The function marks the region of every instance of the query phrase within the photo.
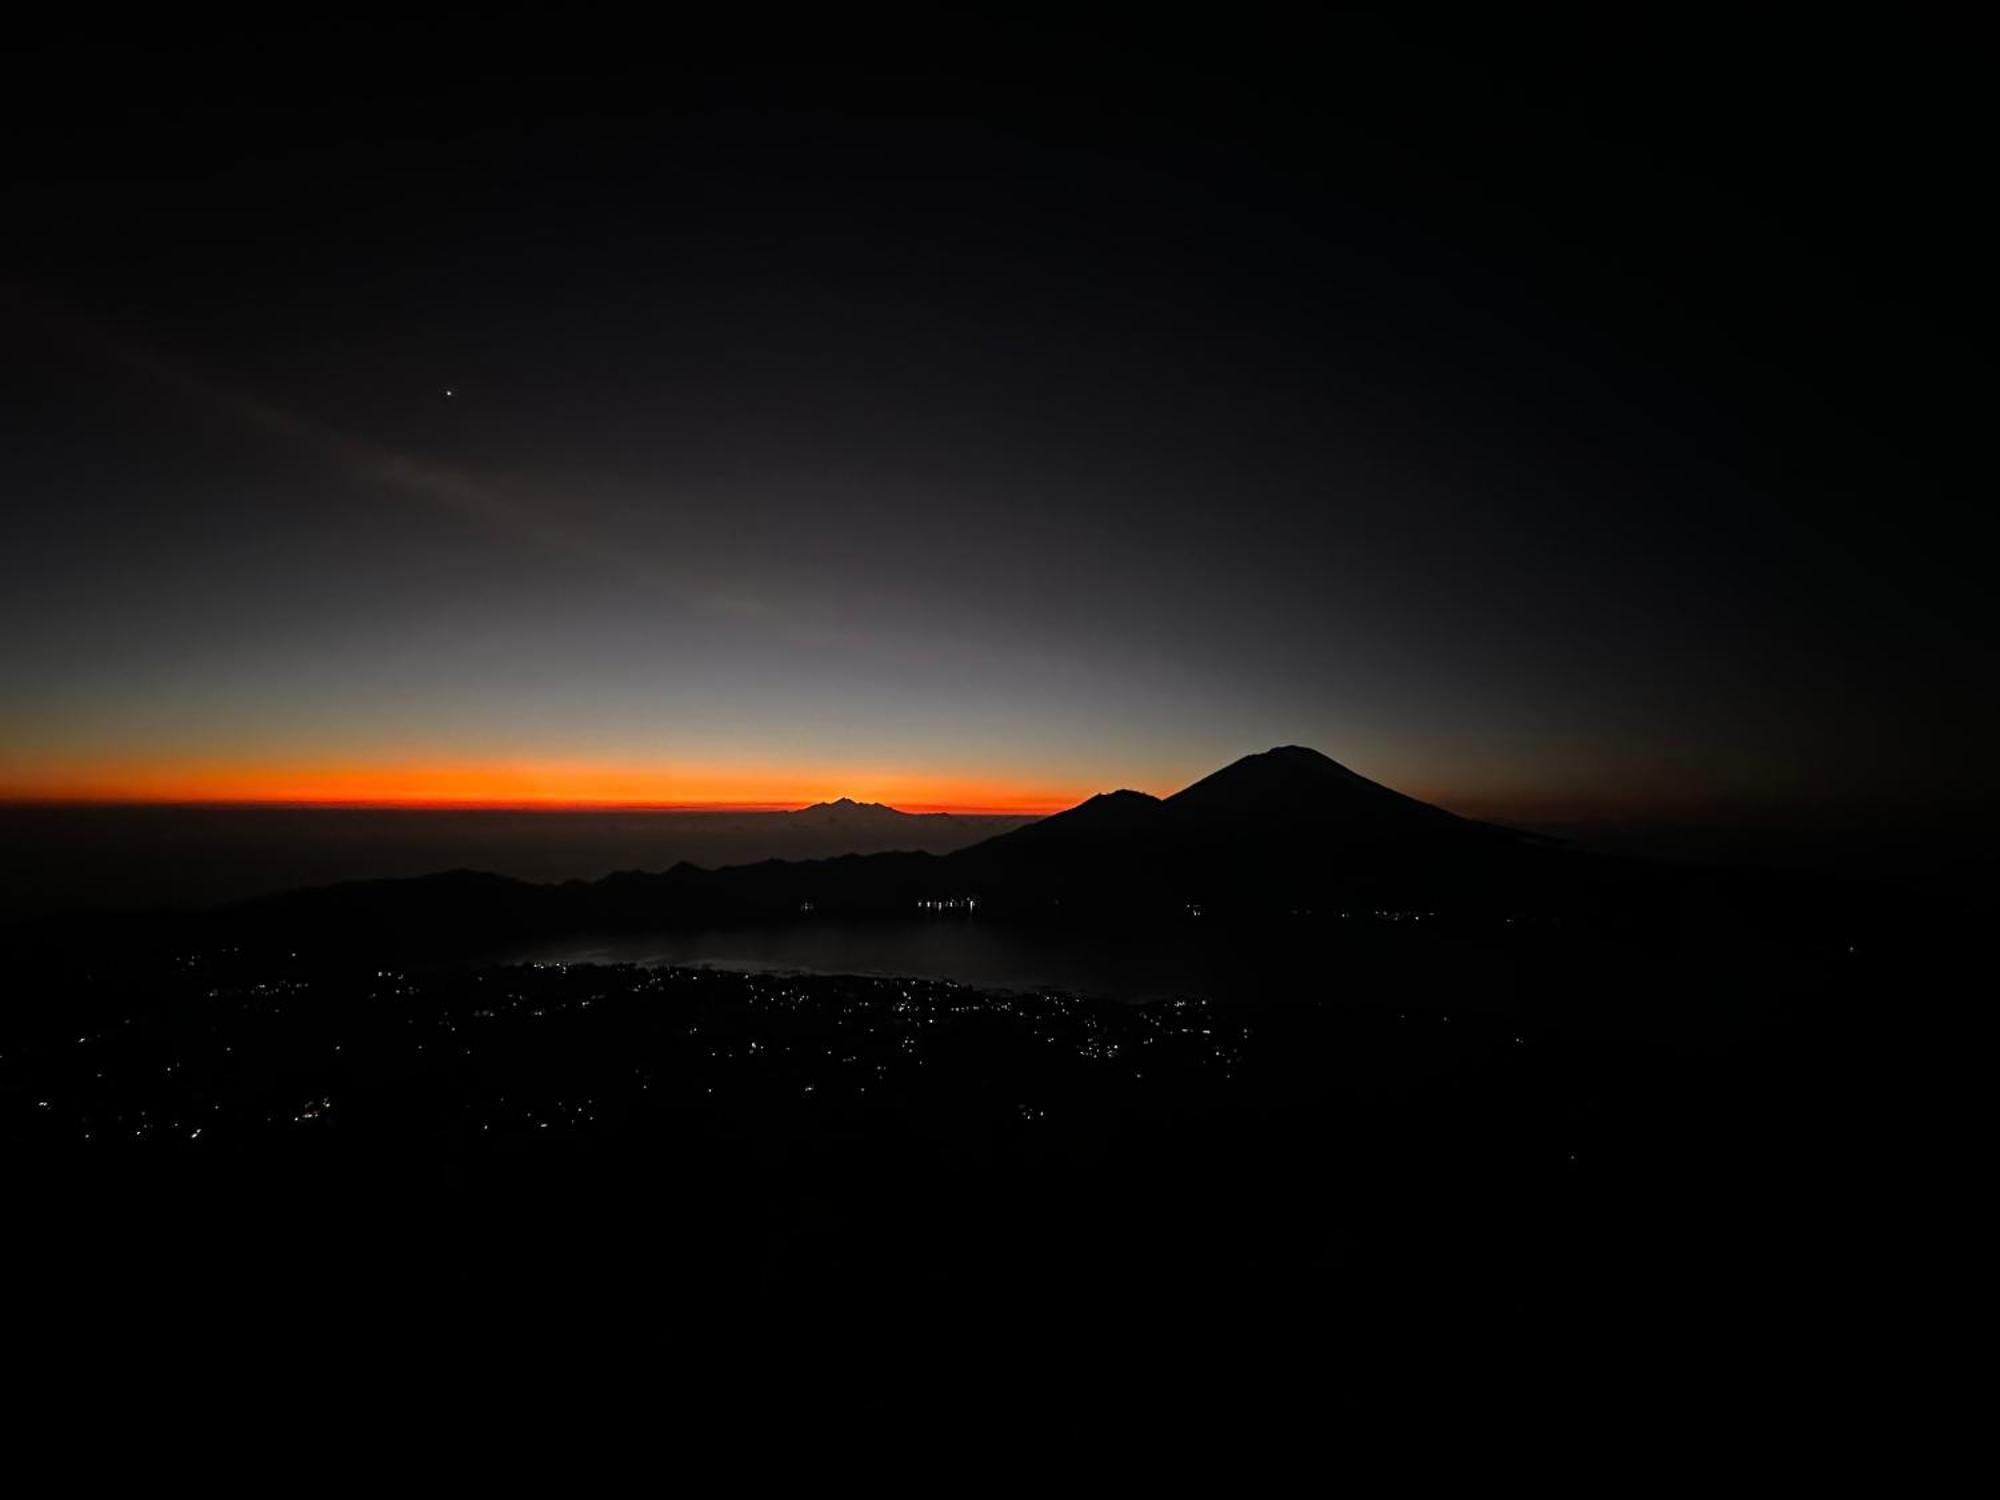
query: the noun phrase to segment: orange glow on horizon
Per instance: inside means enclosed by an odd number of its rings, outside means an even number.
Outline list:
[[[486,810],[780,811],[845,797],[914,812],[1045,814],[1076,804],[1097,788],[1002,782],[963,775],[878,767],[818,768],[717,765],[629,766],[590,762],[494,762],[324,766],[203,763],[104,765],[58,771],[0,770],[0,801],[44,803],[260,805]]]

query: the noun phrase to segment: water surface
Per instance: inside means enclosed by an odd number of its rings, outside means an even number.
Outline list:
[[[1380,965],[1388,957],[1406,978],[1434,984],[1442,966],[1472,974],[1485,967],[1454,945],[1411,943],[1404,934],[1330,933],[1323,925],[1243,929],[1193,921],[1165,928],[1088,933],[1062,928],[958,918],[931,921],[814,919],[760,925],[582,937],[525,945],[499,955],[504,961],[578,964],[703,965],[739,971],[877,975],[945,980],[985,989],[1030,991],[1048,989],[1135,1002],[1179,996],[1225,1000],[1269,997],[1279,990],[1309,992],[1315,997],[1380,993]]]

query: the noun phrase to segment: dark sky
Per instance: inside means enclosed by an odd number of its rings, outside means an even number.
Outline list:
[[[1117,784],[1167,792],[1247,750],[1307,742],[1388,783],[1468,811],[1899,809],[1980,799],[1993,748],[1983,490],[1952,463],[1984,378],[1947,287],[1970,261],[1966,37],[1670,11],[1528,21],[1407,9],[1310,22],[927,23],[802,34],[778,22],[625,31],[568,11],[105,37],[78,24],[16,42],[3,110],[12,168],[1,243],[0,793],[35,795],[498,797],[780,801],[849,793],[912,805],[1050,805]]]

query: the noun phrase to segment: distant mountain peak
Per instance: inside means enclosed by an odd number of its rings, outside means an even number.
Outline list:
[[[888,814],[896,816],[906,816],[898,810],[883,804],[871,802],[859,802],[845,795],[833,801],[816,803],[798,811],[805,813],[849,813]]]
[[[1300,818],[1317,821],[1378,824],[1395,823],[1464,824],[1453,815],[1361,776],[1319,751],[1301,745],[1284,745],[1239,759],[1166,799],[1165,805],[1176,812],[1204,817]]]

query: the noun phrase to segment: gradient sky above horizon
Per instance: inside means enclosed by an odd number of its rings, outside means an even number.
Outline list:
[[[1724,59],[1706,86],[1729,130],[1667,129],[1651,113],[1668,84],[1614,36],[1594,72],[1466,42],[1455,52],[1367,28],[1326,38],[1312,81],[1255,37],[1233,55],[1120,60],[1084,45],[1024,91],[1014,63],[876,55],[865,67],[679,60],[646,84],[614,57],[495,52],[444,81],[427,60],[354,76],[315,50],[316,91],[199,41],[111,56],[56,36],[39,92],[6,108],[35,155],[0,268],[6,446],[0,457],[0,798],[788,804],[848,795],[913,807],[1047,810],[1120,785],[1166,794],[1246,752],[1302,742],[1396,788],[1475,814],[1810,805],[1984,784],[1979,742],[1911,757],[1974,664],[1972,559],[1939,545],[1951,498],[1897,489],[1895,411],[1852,392],[1910,334],[1823,235],[1843,126],[1802,162],[1784,122],[1825,97],[1761,93]],[[84,113],[49,102],[87,76]]]

